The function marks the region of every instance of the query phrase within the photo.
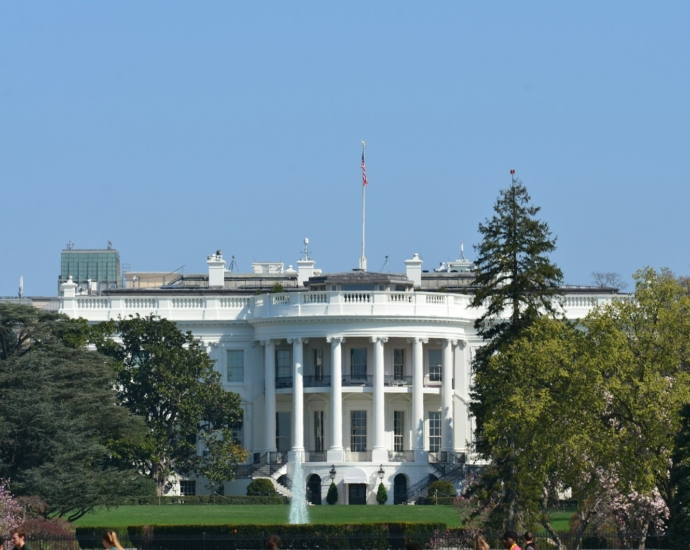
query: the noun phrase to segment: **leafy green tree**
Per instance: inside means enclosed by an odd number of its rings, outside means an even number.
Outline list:
[[[173,474],[187,475],[192,472],[202,473],[217,484],[233,477],[233,470],[230,466],[245,459],[246,455],[236,446],[231,433],[234,425],[243,418],[239,395],[224,390],[221,383],[221,374],[213,368],[214,363],[207,354],[202,343],[189,332],[183,334],[174,322],[152,316],[143,318],[138,316],[99,324],[91,332],[91,338],[100,352],[113,358],[116,364],[119,401],[133,413],[144,418],[149,429],[145,443],[136,450],[135,463],[139,471],[155,481],[160,495],[164,492],[166,483]]]
[[[475,247],[478,254],[471,307],[483,309],[475,324],[475,328],[486,343],[475,353],[473,368],[476,374],[472,393],[471,411],[476,420],[476,449],[482,458],[489,460],[500,471],[494,482],[484,488],[494,496],[501,495],[496,511],[505,518],[505,526],[515,529],[518,500],[517,467],[514,443],[509,432],[498,447],[496,441],[485,436],[485,424],[502,404],[502,394],[510,389],[510,374],[491,358],[503,351],[544,314],[557,315],[562,272],[547,256],[555,250],[555,242],[546,223],[535,218],[541,209],[530,204],[530,197],[521,181],[513,179],[509,188],[501,191],[494,208],[494,216],[478,226],[483,240]]]
[[[98,506],[116,504],[121,497],[151,493],[144,480],[129,464],[129,450],[139,445],[146,432],[143,420],[117,404],[115,388],[115,373],[110,362],[100,354],[86,349],[85,322],[54,313],[14,304],[0,304],[0,477],[11,478],[13,491],[18,495],[37,495],[49,504],[48,514],[74,520]]]
[[[336,484],[332,481],[330,485],[327,493],[326,500],[329,505],[333,505],[337,503],[338,499],[338,492]]]
[[[377,502],[381,505],[387,504],[386,503],[388,499],[387,491],[383,483],[380,483],[377,492],[376,496]]]
[[[440,480],[432,482],[429,486],[427,493],[429,497],[453,497],[457,496],[457,493],[455,487],[452,482],[447,481]]]
[[[671,545],[674,550],[686,549],[690,538],[690,404],[684,406],[681,412],[681,427],[675,439],[675,447],[673,453],[673,461],[670,476],[670,481],[674,496],[670,511],[669,531],[668,533]]]
[[[248,485],[246,495],[249,496],[276,496],[277,492],[273,483],[269,479],[265,478],[258,478],[252,480]]]

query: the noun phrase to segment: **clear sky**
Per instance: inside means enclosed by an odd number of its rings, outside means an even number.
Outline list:
[[[490,215],[499,190],[510,183],[509,169],[516,169],[558,240],[554,258],[571,284],[588,284],[591,271],[617,271],[630,281],[633,271],[648,265],[690,274],[688,254],[690,181],[690,1],[451,2],[355,1],[339,2],[0,2],[0,213],[4,235],[0,242],[0,295],[15,295],[22,274],[27,295],[56,294],[61,250],[71,239],[77,248],[105,248],[109,239],[132,270],[204,272],[206,256],[219,248],[246,273],[254,260],[296,264],[304,237],[309,237],[318,267],[330,272],[357,268],[361,237],[361,140],[367,140],[367,255],[371,271],[380,271],[388,254],[392,271],[404,271],[403,260],[418,251],[429,269],[458,256],[462,241],[471,260],[479,222]]]

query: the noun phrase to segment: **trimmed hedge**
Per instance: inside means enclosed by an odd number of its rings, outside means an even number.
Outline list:
[[[147,497],[129,497],[121,500],[117,505],[214,505],[212,504],[225,505],[260,504],[288,504],[288,498],[281,496],[223,496],[204,495],[200,496],[169,496],[159,497],[155,496]]]
[[[427,497],[422,500],[421,504],[426,505],[453,505],[455,500],[457,497]]]
[[[126,533],[117,532],[122,546],[150,550],[221,550],[262,549],[269,535],[280,535],[283,550],[319,548],[325,550],[381,550],[392,549],[401,550],[407,542],[414,541],[425,547],[436,534],[447,532],[446,523],[380,523],[376,524],[326,525],[307,524],[303,525],[160,525],[128,527]],[[92,528],[77,528],[77,536],[82,550],[100,547],[100,537],[105,528]]]

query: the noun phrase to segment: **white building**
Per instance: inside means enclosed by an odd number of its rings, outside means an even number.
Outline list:
[[[227,272],[221,251],[208,257],[208,274],[181,275],[159,288],[112,289],[99,296],[78,296],[71,280],[61,286],[61,312],[95,322],[138,314],[154,314],[177,322],[182,330],[191,330],[206,346],[222,375],[226,389],[240,394],[245,418],[237,436],[250,452],[250,461],[239,472],[247,478],[225,483],[226,494],[243,494],[251,476],[283,481],[297,454],[302,458],[305,478],[314,500],[324,499],[333,475],[339,491],[339,504],[374,503],[380,478],[388,490],[388,504],[402,502],[423,495],[430,479],[441,478],[458,483],[468,460],[473,428],[468,409],[473,352],[482,344],[472,325],[481,312],[469,307],[472,264],[463,259],[427,273],[417,253],[406,263],[406,274],[359,272],[322,274],[311,259],[297,261],[297,270],[270,262],[255,265],[251,275]],[[566,287],[565,311],[568,318],[582,318],[592,306],[610,300],[616,290],[587,287]],[[176,488],[184,493],[204,490],[206,484],[187,479]]]

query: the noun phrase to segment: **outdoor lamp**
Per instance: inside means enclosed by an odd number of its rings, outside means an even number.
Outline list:
[[[385,472],[383,469],[382,465],[380,465],[380,468],[378,472],[378,476],[381,480],[384,478]]]
[[[336,471],[334,466],[333,464],[329,472],[329,474],[331,479],[334,480],[334,479],[336,475]]]

